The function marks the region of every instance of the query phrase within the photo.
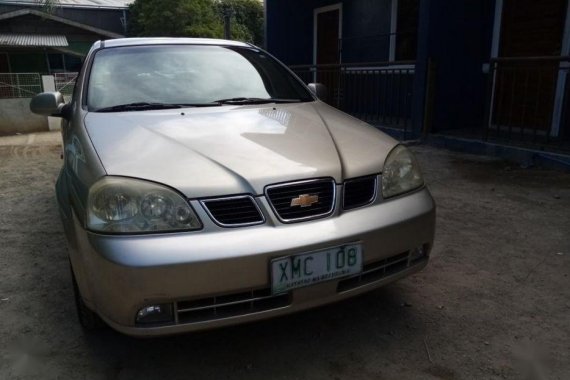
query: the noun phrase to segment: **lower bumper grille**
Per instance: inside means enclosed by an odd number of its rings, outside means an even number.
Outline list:
[[[291,301],[289,294],[284,294],[272,296],[270,288],[261,289],[221,296],[212,297],[195,300],[177,302],[176,306],[176,310],[178,318],[178,323],[194,323],[245,315],[270,310],[281,308],[290,305]]]
[[[280,309],[290,306],[292,302],[292,293],[275,295],[271,294],[271,287],[259,289],[253,289],[248,291],[184,301],[174,302],[174,319],[167,323],[145,325],[139,327],[154,327],[161,325],[198,323],[219,320],[234,317],[245,316],[261,312]],[[360,274],[339,281],[336,292],[340,293],[366,285],[383,279],[425,262],[428,257],[429,247],[425,244],[422,250],[414,250],[399,254],[364,266]]]
[[[410,252],[405,252],[380,261],[365,265],[362,272],[358,275],[346,279],[339,282],[337,286],[337,292],[343,292],[375,282],[404,270],[418,263],[420,260],[416,260],[410,263]],[[427,257],[423,257],[424,261]]]

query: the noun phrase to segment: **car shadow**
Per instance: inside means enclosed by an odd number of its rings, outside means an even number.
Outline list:
[[[158,374],[160,367],[172,376],[183,376],[186,370],[201,378],[214,369],[228,375],[242,372],[246,374],[256,371],[270,373],[287,373],[288,369],[298,366],[301,361],[308,361],[306,365],[324,366],[334,372],[339,372],[338,363],[334,358],[349,355],[348,362],[356,365],[359,361],[358,352],[361,347],[377,346],[380,350],[388,350],[400,340],[408,340],[413,335],[421,334],[422,326],[410,305],[401,299],[406,290],[397,285],[392,285],[352,299],[295,314],[258,322],[195,333],[159,338],[135,338],[126,336],[109,329],[95,333],[83,333],[83,343],[94,366],[108,367],[109,375],[126,373],[149,373]]]

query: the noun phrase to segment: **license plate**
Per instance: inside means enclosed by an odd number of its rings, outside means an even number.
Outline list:
[[[362,271],[362,246],[359,244],[349,244],[324,250],[289,256],[272,260],[271,264],[272,290],[273,294],[283,293],[296,288],[302,287],[359,273]]]

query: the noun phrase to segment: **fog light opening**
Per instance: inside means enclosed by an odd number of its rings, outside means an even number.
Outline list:
[[[136,317],[136,324],[157,324],[162,323],[173,322],[173,309],[172,304],[159,304],[155,305],[150,305],[142,308],[137,312]]]
[[[428,256],[427,255],[427,250],[425,245],[423,245],[410,250],[410,253],[409,260],[411,264],[423,259]]]

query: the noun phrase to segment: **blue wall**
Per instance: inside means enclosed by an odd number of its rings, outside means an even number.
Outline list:
[[[346,1],[343,5],[343,52],[342,56],[343,62],[363,62],[388,61],[390,36],[391,12],[391,0],[354,0],[352,1]]]
[[[313,9],[319,7],[337,3],[337,1],[315,0],[304,1],[292,0],[266,0],[266,13],[267,33],[266,40],[267,50],[288,65],[305,64],[311,64],[313,60]]]
[[[482,70],[483,64],[489,62],[494,14],[495,0],[420,0],[420,17],[418,29],[418,45],[412,109],[414,131],[417,136],[423,131],[428,60],[435,64],[434,108],[432,114],[432,131],[465,128],[479,128],[483,123],[487,93],[487,76]],[[310,0],[267,0],[267,49],[288,65],[312,64],[313,34],[313,9],[340,1]],[[391,10],[391,0],[344,0],[343,5],[343,62],[387,61],[388,57]],[[369,39],[360,37],[377,36]]]
[[[386,61],[388,57],[390,24],[391,16],[391,0],[352,0],[348,1],[330,0],[266,0],[267,20],[267,49],[279,59],[289,65],[304,64],[313,64],[313,13],[316,8],[339,3],[343,3],[343,47],[342,58],[343,62],[355,62]]]

